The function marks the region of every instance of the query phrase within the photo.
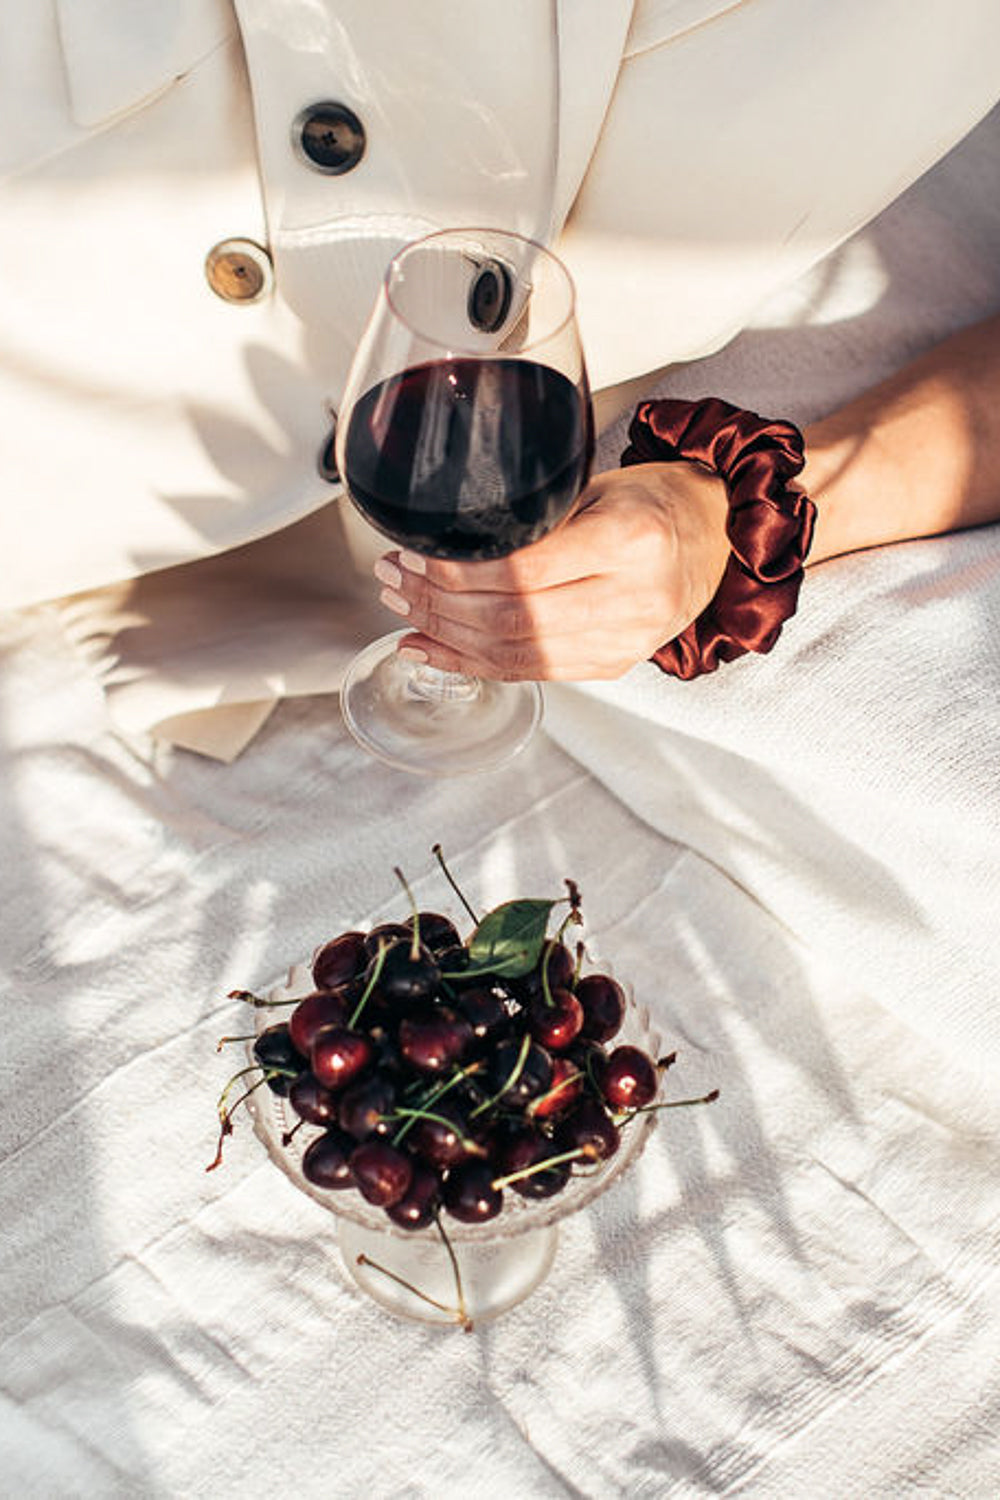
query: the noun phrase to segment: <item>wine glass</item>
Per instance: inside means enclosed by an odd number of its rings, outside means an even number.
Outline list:
[[[349,497],[364,517],[390,541],[431,558],[498,559],[545,536],[568,515],[588,477],[594,444],[590,396],[569,273],[551,251],[521,235],[496,229],[468,228],[436,232],[406,246],[392,261],[352,363],[338,421],[336,460]],[[399,768],[428,775],[491,770],[516,755],[533,734],[541,715],[541,691],[536,683],[504,683],[443,671],[399,657],[396,647],[406,631],[397,631],[366,648],[350,665],[340,691],[345,722],[356,739],[377,757]]]
[[[512,1191],[505,1193],[502,1213],[485,1224],[467,1224],[446,1216],[445,1236],[433,1226],[417,1230],[401,1229],[356,1191],[321,1189],[306,1177],[302,1163],[309,1145],[324,1133],[321,1126],[304,1126],[287,1098],[260,1086],[246,1098],[256,1134],[272,1160],[293,1184],[336,1216],[338,1246],[344,1266],[361,1291],[398,1317],[443,1326],[470,1325],[494,1318],[521,1302],[543,1281],[555,1259],[559,1222],[595,1201],[637,1161],[659,1116],[654,1112],[637,1113],[621,1131],[621,1146],[609,1159],[575,1172],[557,1196],[529,1200]],[[614,1043],[638,1046],[655,1058],[663,1042],[646,1009],[628,995],[623,1023]],[[271,1006],[280,1006],[314,989],[310,965],[301,963],[291,968],[285,981],[266,992]],[[258,1033],[273,1023],[273,1015],[286,1013],[264,1008],[255,1012]],[[251,1043],[246,1052],[251,1063],[255,1061]]]

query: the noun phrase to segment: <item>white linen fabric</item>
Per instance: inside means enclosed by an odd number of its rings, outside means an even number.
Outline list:
[[[991,1500],[1000,1490],[1000,1110],[996,1092],[997,528],[826,564],[807,579],[800,609],[771,658],[734,663],[704,682],[671,684],[644,668],[615,688],[550,690],[546,733],[506,772],[454,782],[417,781],[370,761],[344,733],[332,694],[280,703],[239,761],[225,767],[116,730],[92,676],[68,649],[54,608],[0,616],[0,958],[4,1012],[0,1131],[0,1488],[19,1497],[234,1497],[685,1496],[885,1500],[917,1494]],[[436,839],[477,906],[579,880],[595,945],[629,979],[679,1053],[670,1097],[721,1089],[716,1105],[664,1114],[635,1172],[564,1228],[554,1272],[523,1305],[469,1337],[394,1321],[354,1290],[337,1261],[332,1217],[284,1181],[244,1123],[214,1174],[215,1098],[233,1067],[214,1045],[246,1020],[228,990],[267,985],[334,931],[404,910],[392,866],[402,864],[421,902],[462,916],[429,856]],[[804,419],[1000,301],[996,118],[771,315],[784,327],[755,327],[703,366],[672,373],[664,390],[720,394]]]

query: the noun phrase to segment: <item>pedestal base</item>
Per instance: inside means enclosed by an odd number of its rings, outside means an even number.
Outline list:
[[[345,1220],[338,1224],[339,1245],[347,1270],[361,1289],[387,1310],[401,1317],[443,1326],[460,1326],[462,1319],[454,1266],[443,1242],[434,1232],[403,1238],[362,1228]],[[466,1318],[473,1324],[496,1317],[526,1298],[545,1278],[554,1260],[558,1237],[556,1227],[548,1227],[480,1245],[466,1241],[452,1246],[458,1264]],[[440,1305],[434,1306],[393,1278],[397,1276]]]

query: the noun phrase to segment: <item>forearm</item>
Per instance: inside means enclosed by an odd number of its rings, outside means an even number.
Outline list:
[[[941,533],[1000,519],[1000,320],[999,316],[954,335],[880,385],[805,430],[807,459],[801,482],[819,511],[810,563],[864,548]]]

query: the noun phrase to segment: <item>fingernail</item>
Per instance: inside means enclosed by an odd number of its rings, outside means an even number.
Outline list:
[[[379,581],[392,588],[398,589],[403,581],[402,571],[386,558],[379,558],[376,562],[373,569],[374,575]]]
[[[426,653],[418,648],[410,646],[404,646],[397,649],[397,656],[402,659],[416,663],[425,663],[429,660]]]
[[[391,610],[401,615],[408,615],[410,611],[410,603],[401,595],[388,588],[381,591],[380,598],[382,603]]]
[[[399,553],[399,562],[401,566],[411,573],[422,575],[426,574],[426,559],[421,555],[404,550]]]

